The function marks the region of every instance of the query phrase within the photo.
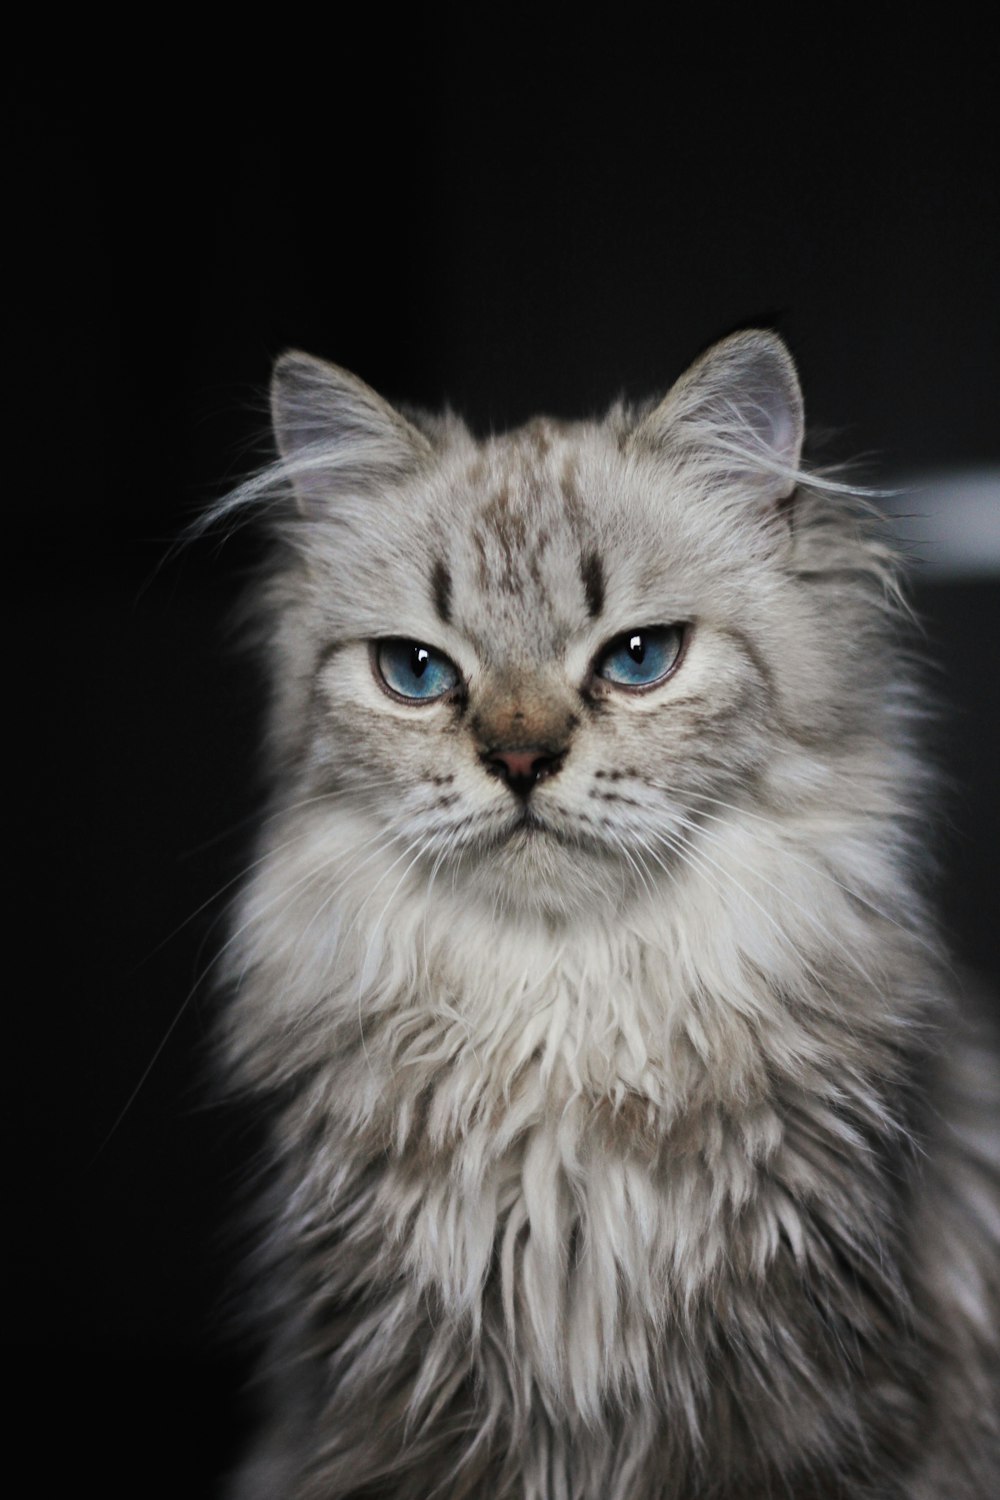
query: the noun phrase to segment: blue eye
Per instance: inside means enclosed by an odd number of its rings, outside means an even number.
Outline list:
[[[440,652],[416,642],[403,639],[389,639],[374,643],[374,658],[377,670],[385,685],[397,696],[414,701],[430,701],[443,696],[455,688],[460,680],[458,670],[450,660]]]
[[[679,625],[647,627],[626,632],[609,642],[597,660],[596,673],[615,685],[630,688],[641,688],[652,685],[664,679],[679,661],[684,641],[684,627]]]

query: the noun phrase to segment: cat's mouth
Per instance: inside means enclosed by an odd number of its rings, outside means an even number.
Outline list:
[[[504,837],[506,841],[518,836],[532,837],[543,833],[552,831],[545,822],[530,806],[526,806],[511,823]]]
[[[543,818],[529,805],[524,808],[511,823],[500,839],[502,843],[521,842],[531,841],[545,837],[561,844],[572,842],[559,829]]]

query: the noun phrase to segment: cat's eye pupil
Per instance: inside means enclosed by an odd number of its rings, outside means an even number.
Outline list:
[[[630,638],[629,645],[629,652],[635,662],[642,663],[645,653],[645,647],[643,636],[637,633]]]
[[[410,702],[429,702],[452,693],[460,684],[460,674],[454,664],[441,652],[411,640],[397,637],[373,642],[373,662],[377,679],[397,697]]]

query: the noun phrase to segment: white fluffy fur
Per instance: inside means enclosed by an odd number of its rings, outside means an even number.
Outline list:
[[[273,1295],[269,1426],[239,1483],[240,1496],[478,1495],[542,1500],[648,1500],[700,1496],[926,1496],[985,1497],[996,1473],[996,1425],[988,1394],[996,1357],[998,1207],[993,1102],[966,1106],[960,1146],[940,1144],[960,1090],[932,1038],[951,1001],[933,930],[913,886],[921,774],[894,634],[895,585],[888,556],[861,507],[800,475],[801,400],[788,353],[772,336],[749,333],[712,350],[657,408],[583,425],[541,423],[480,445],[453,419],[407,421],[351,376],[296,355],[279,365],[274,396],[280,464],[233,503],[293,487],[263,614],[274,667],[276,799],[229,944],[228,1068],[241,1085],[279,1100],[265,1262]],[[647,695],[617,693],[590,675],[601,646],[624,629],[693,621],[679,671]],[[465,684],[463,705],[398,703],[378,685],[367,642],[389,636],[428,642],[452,658]],[[541,828],[519,828],[519,799],[482,765],[483,745],[559,743],[566,763],[530,794]],[[927,1378],[947,1396],[948,1430],[927,1418]],[[600,559],[599,609],[580,576]],[[449,581],[444,605],[430,582],[444,561]]]

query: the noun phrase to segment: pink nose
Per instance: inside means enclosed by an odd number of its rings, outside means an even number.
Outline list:
[[[482,757],[488,771],[504,780],[517,795],[526,797],[537,782],[553,775],[559,770],[564,758],[564,752],[553,753],[536,747],[513,749],[498,749],[485,752]]]

